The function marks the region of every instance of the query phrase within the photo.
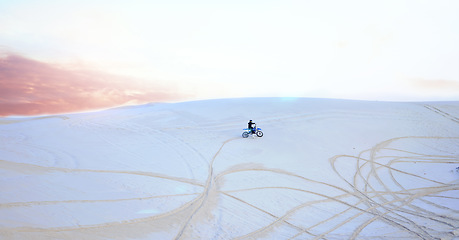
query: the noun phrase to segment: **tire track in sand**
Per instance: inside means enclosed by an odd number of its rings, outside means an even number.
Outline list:
[[[383,150],[388,149],[387,146],[402,139],[409,140],[453,140],[459,139],[454,137],[402,137],[387,140],[381,143],[369,150],[362,151],[358,157],[348,156],[342,155],[331,158],[330,162],[335,172],[354,189],[356,197],[360,197],[368,206],[367,212],[372,208],[372,212],[376,215],[360,225],[352,234],[351,239],[357,238],[362,231],[369,225],[377,220],[382,220],[415,236],[422,239],[432,239],[438,232],[438,230],[431,229],[422,224],[418,219],[425,219],[429,221],[433,221],[441,225],[445,229],[456,229],[459,225],[459,219],[452,213],[457,212],[453,209],[443,206],[442,210],[447,210],[453,215],[449,216],[422,209],[413,203],[416,200],[425,200],[422,198],[432,196],[439,197],[439,193],[459,190],[458,184],[447,184],[433,179],[399,170],[392,166],[394,163],[416,161],[424,163],[428,161],[432,163],[447,163],[454,164],[458,163],[456,156],[432,155],[427,155],[419,153],[414,153],[410,156],[378,156]],[[336,160],[340,158],[352,158],[356,159],[356,171],[353,183],[347,180],[344,176],[340,174],[336,167]],[[436,185],[435,187],[421,187],[416,189],[403,187],[393,176],[392,172],[396,172],[413,177],[418,178]],[[388,186],[378,175],[381,169],[386,169],[392,173],[390,175],[393,182],[403,190],[395,191]],[[387,164],[376,162],[385,158],[392,158]],[[365,159],[361,156],[367,152],[370,152],[370,159]],[[376,195],[372,195],[377,187],[385,189],[385,191],[378,191]],[[361,171],[368,168],[366,177]],[[388,200],[384,195],[392,196],[393,200]],[[407,197],[399,198],[401,191]],[[370,183],[370,178],[377,180]],[[364,161],[364,164],[360,164],[359,161]],[[409,151],[402,151],[408,154]],[[361,184],[356,180],[361,180]]]
[[[177,177],[173,177],[166,175],[161,174],[152,172],[134,171],[110,170],[83,169],[76,169],[57,167],[49,167],[26,163],[20,163],[3,160],[0,159],[0,168],[5,169],[16,171],[25,172],[34,172],[43,173],[52,172],[75,173],[102,173],[121,174],[125,174],[143,176],[149,177],[160,178],[180,182],[194,185],[198,186],[203,187],[203,185],[195,180],[191,179]]]
[[[211,190],[215,185],[214,181],[215,181],[213,173],[213,165],[215,160],[222,150],[226,144],[232,141],[240,139],[239,137],[237,138],[232,138],[225,141],[223,143],[215,154],[212,158],[208,168],[208,175],[204,188],[203,192],[195,199],[193,204],[190,207],[194,205],[194,210],[193,208],[192,212],[188,218],[184,223],[177,234],[175,238],[176,239],[180,239],[189,225],[193,218],[196,214],[202,207],[206,201],[208,197]]]
[[[424,105],[424,107],[431,111],[432,111],[450,120],[454,122],[459,123],[459,118],[452,115],[444,111],[443,111],[438,108],[431,105]]]

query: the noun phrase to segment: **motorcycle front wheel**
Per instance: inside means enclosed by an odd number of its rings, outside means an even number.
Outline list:
[[[263,136],[263,132],[259,131],[255,134],[259,137],[262,137]]]

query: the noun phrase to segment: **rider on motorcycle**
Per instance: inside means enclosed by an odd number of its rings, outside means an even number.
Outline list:
[[[256,125],[251,119],[248,123],[248,129],[253,133],[257,132],[256,131]]]

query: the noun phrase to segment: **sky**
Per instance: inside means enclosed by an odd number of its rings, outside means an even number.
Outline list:
[[[337,0],[231,1],[137,0],[133,1],[83,0],[48,1],[26,0],[0,0],[0,116],[17,115],[31,115],[92,110],[122,105],[152,102],[172,102],[219,98],[256,97],[293,97],[336,98],[384,101],[459,101],[459,1],[390,0],[384,1],[361,0],[341,1]]]

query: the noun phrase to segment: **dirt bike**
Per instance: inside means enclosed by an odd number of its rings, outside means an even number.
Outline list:
[[[261,128],[257,128],[250,130],[252,129],[245,128],[242,134],[243,139],[244,138],[246,138],[250,135],[254,136],[252,135],[254,134],[258,137],[262,137],[263,135],[262,129]]]

